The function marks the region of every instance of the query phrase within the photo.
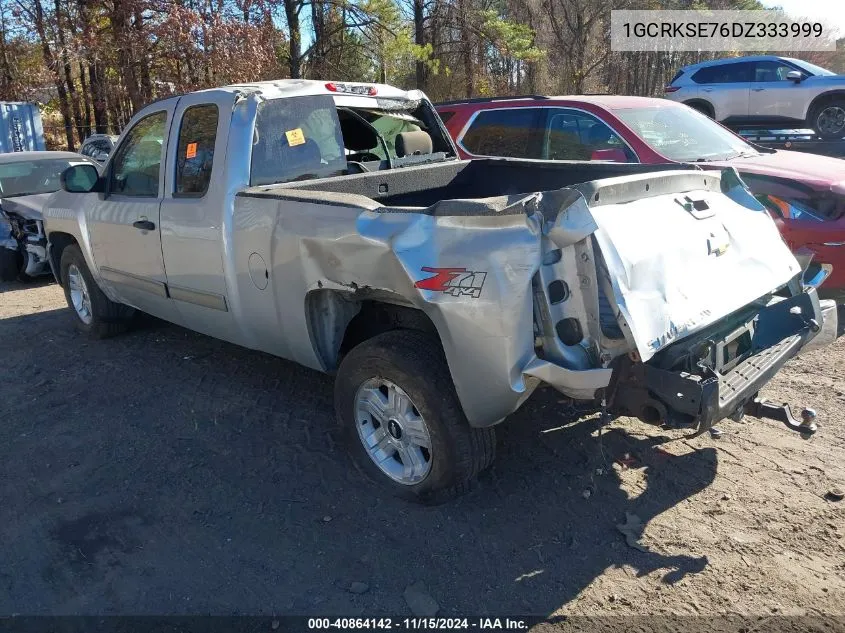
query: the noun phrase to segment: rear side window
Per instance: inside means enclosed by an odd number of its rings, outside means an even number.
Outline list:
[[[473,154],[481,156],[494,156],[524,158],[540,158],[540,145],[536,140],[538,136],[538,108],[512,108],[510,109],[484,110],[479,112],[462,138],[461,143],[466,150]]]
[[[274,99],[260,103],[254,131],[250,181],[251,185],[264,185],[335,176],[346,172],[347,166],[342,133],[334,101],[329,95],[317,95]]]
[[[694,82],[701,84],[728,83],[735,83],[748,82],[752,80],[753,64],[748,62],[723,64],[702,68],[691,76]]]
[[[212,171],[219,113],[217,106],[212,104],[188,107],[183,114],[179,132],[176,163],[175,186],[174,194],[200,196],[207,193]]]

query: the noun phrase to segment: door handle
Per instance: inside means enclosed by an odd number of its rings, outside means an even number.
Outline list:
[[[147,219],[143,219],[137,221],[133,223],[133,227],[142,230],[150,231],[155,229],[155,224]]]
[[[763,91],[766,89],[764,88],[752,88],[752,91],[757,92]]]
[[[845,246],[845,242],[827,242],[823,243],[824,246],[833,247]]]
[[[702,91],[705,92],[710,92],[714,89],[710,88],[702,88]]]

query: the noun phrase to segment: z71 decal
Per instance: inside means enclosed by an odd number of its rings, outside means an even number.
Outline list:
[[[445,268],[423,267],[422,272],[433,274],[433,276],[416,282],[414,287],[427,290],[443,292],[456,297],[463,296],[470,296],[476,299],[480,296],[487,272],[469,271],[465,268]]]

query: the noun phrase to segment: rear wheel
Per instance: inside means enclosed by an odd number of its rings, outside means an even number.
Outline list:
[[[495,434],[493,428],[473,428],[468,424],[455,392],[445,358],[436,337],[410,330],[395,330],[376,336],[355,347],[344,359],[338,371],[335,387],[335,406],[338,419],[354,460],[373,480],[394,494],[408,499],[431,503],[440,502],[467,491],[478,473],[491,464],[495,454]]]
[[[114,302],[107,298],[95,281],[78,246],[69,244],[62,252],[60,267],[60,278],[68,305],[74,313],[77,328],[95,338],[104,338],[118,334],[126,330],[130,319],[134,312],[133,308]]]
[[[823,138],[827,140],[837,140],[845,137],[845,99],[834,99],[821,104],[813,109],[809,124],[816,133]]]

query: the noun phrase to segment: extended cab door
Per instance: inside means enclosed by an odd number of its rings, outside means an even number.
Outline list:
[[[176,313],[167,293],[165,269],[161,251],[160,208],[164,187],[165,140],[170,126],[176,101],[172,100],[143,112],[122,137],[105,169],[105,192],[96,195],[86,207],[86,218],[95,259],[102,279],[114,289],[122,301],[167,320],[176,321]]]
[[[227,340],[232,340],[232,321],[223,266],[223,232],[224,218],[233,203],[234,192],[228,192],[226,168],[226,149],[235,95],[224,91],[209,91],[185,96],[178,101],[168,147],[165,193],[161,209],[162,244],[170,295],[185,324],[193,329]]]

